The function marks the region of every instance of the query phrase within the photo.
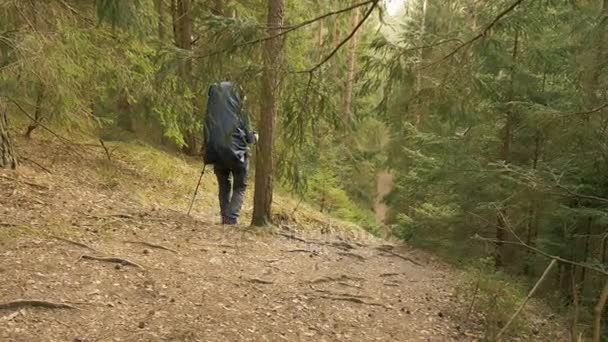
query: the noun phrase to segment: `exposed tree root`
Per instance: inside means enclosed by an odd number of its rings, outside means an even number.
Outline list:
[[[123,265],[132,266],[137,267],[143,270],[145,268],[144,267],[134,262],[130,261],[126,259],[115,257],[99,257],[87,255],[84,255],[80,258],[83,259],[93,260],[105,262],[116,263]]]
[[[355,247],[348,243],[343,241],[335,241],[328,244],[330,245],[337,248],[344,250],[350,250],[355,248]]]
[[[365,281],[365,279],[363,278],[355,277],[351,277],[346,275],[342,275],[338,277],[323,277],[315,279],[311,281],[312,284],[316,284],[328,282],[342,282],[347,280],[354,281]]]
[[[327,290],[319,289],[313,286],[314,285],[309,285],[309,287],[313,290],[317,292],[324,293],[328,295],[339,297],[348,297],[364,299],[371,299],[371,297],[362,295],[351,294],[347,293],[340,293],[334,292]]]
[[[376,306],[382,307],[386,309],[390,309],[392,308],[384,304],[372,302],[368,302],[356,297],[349,297],[328,296],[322,295],[324,296],[320,296],[320,298],[328,299],[338,301],[346,301],[364,305],[375,306]]]
[[[404,260],[408,261],[418,266],[423,266],[423,265],[416,261],[410,258],[400,254],[388,249],[380,247],[376,247],[376,249],[382,252],[391,256],[397,257]]]
[[[299,249],[294,249],[290,250],[283,250],[283,252],[290,253],[297,253],[299,252],[304,253],[308,253],[319,256],[318,255],[320,254],[318,252],[313,250]]]
[[[295,235],[284,233],[276,233],[279,235],[285,237],[289,239],[295,240],[301,242],[308,243],[312,243],[309,241],[295,236]]]
[[[80,247],[91,250],[92,251],[97,251],[92,247],[91,247],[83,243],[75,241],[65,238],[57,236],[51,236],[52,238]]]
[[[71,305],[63,303],[56,303],[48,301],[40,300],[29,300],[20,299],[4,303],[0,303],[0,310],[7,309],[17,309],[25,307],[35,307],[53,309],[78,309]]]
[[[354,253],[348,252],[339,252],[336,254],[343,256],[345,256],[357,259],[358,260],[363,262],[367,259],[362,256]]]
[[[252,279],[248,279],[249,282],[257,284],[262,284],[267,285],[274,284],[274,282],[266,280],[254,278],[250,278]]]
[[[399,273],[383,273],[378,276],[380,277],[385,277],[398,276],[401,274]]]
[[[143,241],[125,241],[126,243],[135,244],[139,244],[152,248],[164,250],[172,252],[176,254],[180,254],[175,250],[165,246],[158,244],[151,243]]]

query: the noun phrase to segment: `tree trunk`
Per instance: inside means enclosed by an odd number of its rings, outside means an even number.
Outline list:
[[[191,0],[174,0],[172,4],[173,12],[175,43],[178,48],[188,51],[192,51],[192,40],[193,26],[192,7]],[[196,118],[197,108],[196,101],[193,101],[193,112],[181,129],[186,144],[183,148],[183,152],[189,155],[196,155],[196,133],[193,129]],[[178,70],[181,77],[184,83],[184,88],[192,88],[193,84],[192,75],[192,61],[189,56],[181,61]]]
[[[164,0],[155,0],[155,2],[158,18],[158,37],[161,42],[165,40],[166,34],[165,26],[166,26],[165,20],[164,17],[164,11],[165,7],[164,4]]]
[[[6,168],[15,169],[17,166],[17,161],[13,146],[13,142],[8,129],[8,120],[7,107],[1,98],[0,100],[0,168]]]
[[[346,79],[343,108],[343,112],[346,123],[350,123],[353,119],[352,106],[354,83],[356,64],[357,38],[357,33],[349,40],[349,52],[347,64]],[[360,19],[360,9],[356,8],[352,13],[351,22],[351,30],[354,30]]]
[[[421,14],[422,18],[421,21],[420,38],[418,44],[423,47],[424,44],[424,37],[426,30],[426,20],[427,12],[428,0],[423,0],[422,5]],[[423,71],[421,67],[420,67],[417,73],[416,80],[416,96],[418,96],[422,88],[422,79]],[[416,111],[415,118],[415,126],[419,127],[421,119],[421,110],[420,106]],[[424,49],[419,49],[419,57],[418,64],[422,66],[424,55]]]
[[[254,192],[254,205],[252,221],[253,226],[264,226],[270,224],[272,220],[273,179],[274,167],[273,151],[275,122],[278,110],[278,91],[282,54],[282,38],[278,37],[265,42],[263,54],[264,68],[261,83],[261,109],[259,127],[259,141],[256,159],[255,187]],[[284,0],[268,0],[267,32],[270,37],[280,33],[280,28],[283,24],[284,6]]]
[[[496,239],[495,266],[497,269],[503,266],[503,247],[506,235],[505,233],[506,223],[504,219],[507,215],[504,209],[500,208],[498,215],[498,222],[496,232]],[[506,119],[502,141],[502,145],[500,159],[506,164],[510,164],[511,145],[513,137],[513,110],[509,109],[506,114]],[[517,30],[515,33],[513,49],[509,91],[508,90],[507,100],[509,103],[513,101],[515,97],[514,90],[515,64],[517,59],[519,40],[519,33]]]
[[[603,314],[605,309],[608,298],[608,280],[607,280],[600,295],[599,299],[593,310],[594,315],[593,326],[593,337],[592,342],[600,342],[602,334],[602,322],[601,324]]]

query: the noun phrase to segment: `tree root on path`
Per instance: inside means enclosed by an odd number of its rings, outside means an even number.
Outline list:
[[[83,255],[80,259],[84,259],[100,261],[104,262],[117,263],[122,265],[133,266],[141,269],[144,270],[144,267],[136,263],[126,259],[115,257],[99,257],[87,255]]]
[[[319,289],[313,286],[314,285],[309,285],[309,287],[313,290],[317,292],[324,293],[328,295],[339,297],[349,297],[363,299],[371,299],[371,297],[362,295],[351,294],[347,293],[340,293],[334,292],[327,290]]]
[[[50,236],[53,238],[57,240],[65,242],[80,247],[91,250],[92,251],[96,251],[94,248],[87,245],[83,243],[58,236]]]
[[[25,307],[35,307],[51,309],[78,309],[71,305],[63,303],[56,303],[48,301],[40,300],[29,300],[19,299],[4,303],[0,303],[0,310],[7,309],[17,309]]]
[[[300,249],[293,249],[291,250],[282,250],[282,252],[291,253],[295,253],[300,252],[305,253],[309,253],[317,256],[320,255],[317,251],[312,250]]]
[[[355,277],[351,277],[346,275],[342,275],[338,277],[323,277],[312,280],[310,283],[315,284],[323,283],[328,282],[339,282],[347,280],[356,281],[365,281],[365,279],[363,278]]]
[[[418,266],[423,266],[422,264],[416,261],[411,258],[405,256],[395,252],[391,250],[386,249],[381,247],[376,247],[376,249],[383,253],[387,254],[391,256],[397,257],[404,260],[408,261]]]
[[[256,278],[255,278],[248,279],[249,282],[257,284],[262,284],[267,285],[274,284],[274,282],[266,280]]]
[[[354,253],[348,252],[339,252],[336,254],[343,256],[354,258],[362,262],[366,260],[366,258],[360,255]]]
[[[388,310],[388,309],[392,309],[391,307],[384,304],[372,302],[368,302],[356,297],[347,297],[327,296],[321,296],[318,298],[328,299],[338,301],[346,301],[364,305],[375,306],[383,307],[384,308]]]
[[[123,241],[126,243],[135,244],[139,244],[152,248],[164,250],[172,252],[176,254],[179,254],[179,252],[175,250],[165,246],[158,244],[151,243],[144,241],[135,241],[129,240],[127,241]]]

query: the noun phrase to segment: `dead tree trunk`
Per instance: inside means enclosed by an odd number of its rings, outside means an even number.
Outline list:
[[[254,202],[252,225],[257,226],[267,226],[271,221],[273,189],[274,160],[273,155],[275,123],[278,110],[278,93],[282,54],[282,39],[278,37],[265,42],[263,54],[264,68],[262,77],[261,108],[259,127],[260,138],[256,158]],[[274,36],[279,33],[283,24],[284,8],[284,0],[268,0],[267,30],[268,36]]]
[[[17,165],[17,161],[13,146],[13,142],[10,135],[8,128],[8,121],[7,106],[1,98],[0,101],[0,168],[6,168],[15,169]]]

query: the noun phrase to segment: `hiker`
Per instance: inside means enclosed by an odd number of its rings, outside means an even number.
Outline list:
[[[204,163],[214,165],[214,172],[217,178],[219,189],[219,201],[222,224],[236,225],[239,217],[247,184],[249,149],[248,145],[257,143],[257,134],[251,128],[248,114],[243,107],[244,103],[244,95],[240,87],[233,82],[225,81],[210,85],[208,97],[207,115],[204,126],[204,138],[203,153]]]

